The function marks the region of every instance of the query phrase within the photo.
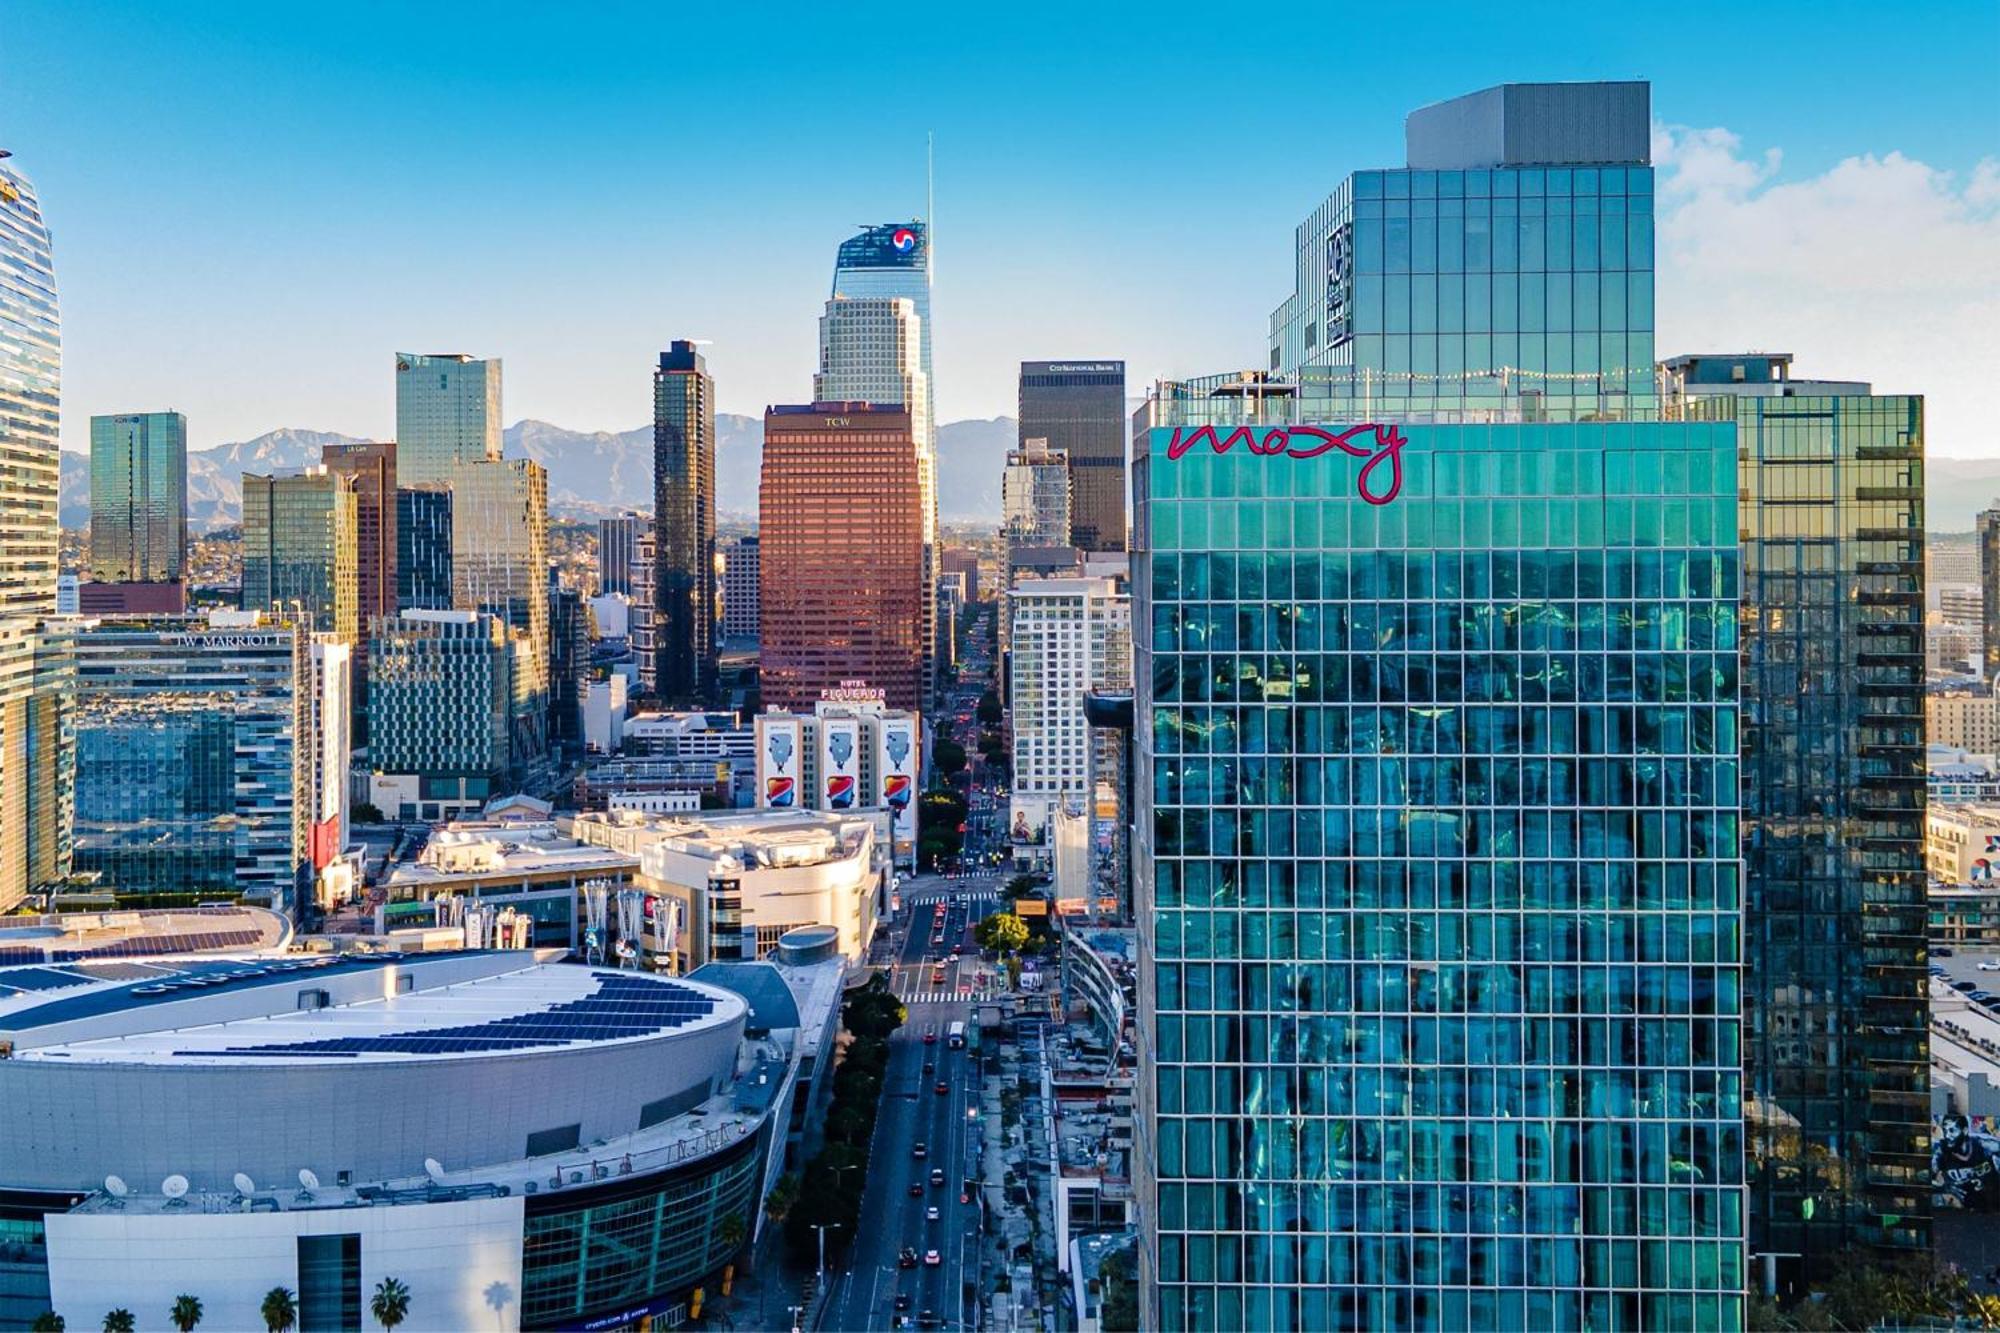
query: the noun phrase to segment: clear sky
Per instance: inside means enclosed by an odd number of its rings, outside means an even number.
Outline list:
[[[940,420],[1011,413],[1019,359],[1123,356],[1133,382],[1261,364],[1268,311],[1289,291],[1293,226],[1352,168],[1401,164],[1403,114],[1419,105],[1507,80],[1650,78],[1663,203],[1659,351],[1789,348],[1804,371],[1930,394],[1934,453],[2000,456],[1999,5],[1967,3],[1283,5],[1242,12],[1225,5],[629,5],[278,5],[11,0],[0,28],[0,142],[37,184],[55,236],[65,329],[64,443],[85,448],[89,413],[170,408],[186,411],[197,449],[286,425],[385,437],[393,431],[392,352],[465,351],[506,360],[506,413],[583,429],[628,429],[650,419],[650,367],[670,337],[705,337],[722,409],[749,413],[808,394],[816,324],[837,242],[857,226],[923,212],[925,131],[937,133],[936,397]]]

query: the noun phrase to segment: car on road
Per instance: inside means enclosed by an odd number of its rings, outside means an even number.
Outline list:
[[[913,1146],[912,1153],[913,1159],[922,1160],[927,1157],[927,1145],[922,1141],[918,1141]]]
[[[941,1256],[939,1251],[935,1249],[930,1249],[925,1252],[924,1259],[925,1266],[941,1266]]]
[[[898,1292],[894,1299],[894,1308],[897,1313],[907,1312],[912,1304],[912,1297],[907,1292]]]
[[[918,1260],[916,1251],[909,1247],[905,1247],[900,1250],[898,1258],[898,1267],[904,1269],[912,1269],[917,1266]]]
[[[934,1090],[937,1095],[948,1095],[949,1091],[949,1084],[945,1081],[941,1080],[936,1082]]]
[[[938,1039],[936,1029],[928,1029],[924,1032],[922,1040],[925,1045],[935,1045]]]
[[[935,1065],[935,1061],[926,1060],[923,1065],[922,1069],[925,1074],[929,1074],[934,1071]]]
[[[912,1182],[907,1192],[913,1197],[921,1197],[923,1193],[923,1185],[919,1182]]]
[[[1982,971],[1987,971],[2000,972],[2000,961],[1981,961],[1976,964],[1977,970]]]
[[[940,1209],[934,1205],[927,1208],[926,1213],[926,1220],[930,1222],[935,1222],[940,1220],[941,1215]]]
[[[929,1183],[933,1186],[942,1186],[945,1181],[945,1176],[941,1168],[932,1168],[929,1175]]]

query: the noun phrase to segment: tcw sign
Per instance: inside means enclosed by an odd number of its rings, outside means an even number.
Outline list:
[[[1311,459],[1336,451],[1364,461],[1356,476],[1356,490],[1362,500],[1374,505],[1387,505],[1399,496],[1403,480],[1400,453],[1406,441],[1396,425],[1368,423],[1337,431],[1317,426],[1238,427],[1223,436],[1213,425],[1194,429],[1174,428],[1165,456],[1174,462],[1205,443],[1215,454],[1227,454],[1240,443],[1252,454],[1266,458]]]

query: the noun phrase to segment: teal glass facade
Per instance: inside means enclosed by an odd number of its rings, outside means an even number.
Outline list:
[[[1138,825],[1141,1266],[1155,1328],[1178,1329],[1734,1328],[1741,1326],[1745,1247],[1735,427],[1724,422],[1381,426],[1336,447],[1308,429],[1151,430],[1139,472],[1137,783],[1150,810]]]
[[[91,417],[90,557],[92,581],[108,583],[178,581],[183,577],[187,544],[186,419],[178,412],[155,412]]]
[[[1654,403],[1653,171],[1648,164],[1356,171],[1296,229],[1296,289],[1271,317],[1269,370],[1297,381],[1302,395],[1351,400],[1358,419],[1407,418],[1451,408],[1511,413],[1527,419],[1645,419]]]
[[[740,1244],[726,1241],[722,1224],[733,1217],[749,1232],[755,1226],[765,1139],[762,1133],[742,1139],[737,1146],[669,1174],[655,1174],[593,1192],[581,1205],[566,1195],[531,1200],[524,1225],[521,1327],[528,1329],[631,1326],[640,1311],[657,1313],[668,1302],[684,1301],[691,1289],[729,1260]],[[623,1314],[622,1320],[602,1320],[602,1316]]]

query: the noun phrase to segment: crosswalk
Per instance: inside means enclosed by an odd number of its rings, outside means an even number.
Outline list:
[[[983,988],[965,992],[945,990],[900,993],[897,998],[905,1004],[969,1003],[997,998],[1004,992],[994,988]]]
[[[941,902],[947,903],[957,900],[962,900],[974,905],[995,903],[999,900],[997,891],[992,889],[976,889],[972,890],[921,892],[904,896],[903,902],[906,907],[923,906],[934,906]]]

